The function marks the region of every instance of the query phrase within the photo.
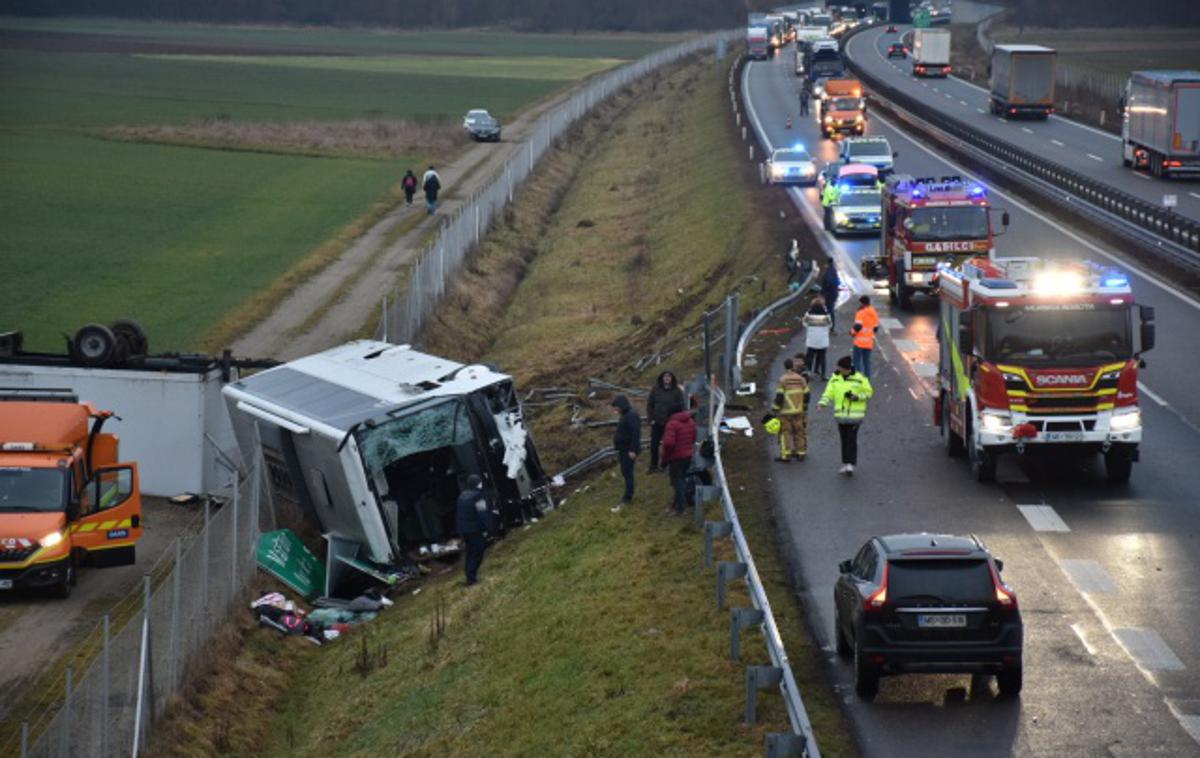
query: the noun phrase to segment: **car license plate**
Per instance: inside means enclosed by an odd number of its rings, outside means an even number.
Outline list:
[[[966,616],[962,614],[924,614],[918,616],[918,626],[925,628],[943,628],[966,627]]]
[[[7,590],[12,589],[13,585],[13,581],[8,579],[0,579],[0,590]]]
[[[1083,433],[1077,431],[1073,432],[1049,432],[1045,433],[1045,437],[1048,442],[1077,442],[1083,440]]]

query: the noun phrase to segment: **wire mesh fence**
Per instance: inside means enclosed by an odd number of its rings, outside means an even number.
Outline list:
[[[598,104],[633,81],[665,65],[702,50],[715,47],[722,51],[724,44],[736,35],[732,32],[718,32],[685,42],[646,57],[603,75],[540,117],[526,140],[484,186],[444,221],[436,237],[417,258],[403,291],[385,299],[375,338],[399,344],[413,341],[445,292],[447,285],[470,251],[485,235],[501,210],[511,202],[516,191],[533,170],[538,161],[560,135]]]
[[[256,542],[260,531],[260,500],[269,490],[263,485],[261,464],[256,461],[247,473],[231,484],[228,499],[206,501],[199,525],[188,538],[179,538],[142,578],[141,601],[132,614],[107,614],[88,640],[95,640],[95,653],[81,670],[66,669],[61,695],[25,722],[19,735],[0,747],[0,755],[58,758],[69,756],[138,756],[154,723],[183,682],[186,667],[203,651],[216,627],[227,618],[254,575]]]

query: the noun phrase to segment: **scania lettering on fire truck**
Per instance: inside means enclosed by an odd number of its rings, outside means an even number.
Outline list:
[[[976,477],[982,482],[995,479],[997,459],[1005,453],[1027,454],[1036,449],[1065,448],[1088,454],[1102,453],[1109,482],[1128,482],[1143,434],[1138,400],[1138,369],[1144,366],[1140,355],[1154,347],[1154,309],[1136,304],[1125,274],[1088,261],[1055,262],[1033,257],[978,259],[966,262],[958,271],[946,267],[940,275],[939,390],[933,414],[952,456],[966,454]],[[1134,330],[1135,312],[1141,328]]]
[[[936,293],[939,266],[956,267],[970,258],[992,255],[995,238],[1005,232],[994,230],[992,220],[993,209],[985,187],[964,181],[960,176],[925,177],[896,174],[886,179],[882,197],[882,224],[879,256],[864,259],[862,266],[867,279],[879,281],[886,279],[890,300],[905,309],[910,308],[912,295],[917,292]],[[1009,220],[1007,212],[1001,212],[1001,227],[1007,227]]]
[[[69,390],[0,389],[0,590],[46,587],[62,598],[70,594],[79,565],[116,566],[134,564],[136,544],[142,534],[142,514],[137,463],[118,463],[118,437],[100,430],[112,414],[79,401]]]

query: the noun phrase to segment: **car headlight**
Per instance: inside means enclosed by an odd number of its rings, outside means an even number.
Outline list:
[[[39,545],[44,548],[48,548],[53,547],[61,543],[63,539],[63,535],[61,531],[55,531],[39,539]]]
[[[845,223],[848,219],[848,215],[844,212],[839,210],[834,212],[834,218],[837,223]]]
[[[1111,418],[1110,429],[1113,432],[1127,432],[1141,427],[1141,422],[1140,410],[1134,408],[1134,410],[1115,415]]]
[[[807,175],[811,175],[815,173],[815,166],[810,164],[804,167],[803,173]]]
[[[984,431],[991,433],[1004,433],[1011,430],[1011,417],[1009,413],[992,411],[984,411],[982,414],[982,426]]]
[[[824,119],[826,123],[831,123],[834,121],[834,117],[830,114],[825,116],[825,119]]]
[[[771,172],[773,176],[778,176],[783,174],[783,167],[776,165],[772,165]]]
[[[862,115],[858,114],[857,116],[856,114],[855,120],[857,123],[861,123],[864,119]]]

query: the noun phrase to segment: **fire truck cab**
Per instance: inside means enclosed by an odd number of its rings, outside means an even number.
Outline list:
[[[1154,347],[1154,310],[1136,304],[1125,274],[1089,261],[1054,262],[1032,257],[1010,258],[978,257],[956,269],[944,265],[940,273],[939,393],[934,402],[934,418],[951,456],[966,455],[978,481],[994,481],[998,456],[1009,452],[1024,454],[1039,448],[1068,447],[1089,454],[1102,453],[1109,482],[1128,482],[1142,436],[1137,383],[1142,354]],[[1135,312],[1141,329],[1133,329]]]
[[[995,238],[1005,232],[993,230],[992,207],[985,187],[964,181],[961,176],[917,177],[906,175],[892,175],[886,180],[882,194],[882,224],[879,255],[863,259],[863,274],[870,280],[886,281],[891,302],[908,310],[913,293],[936,294],[939,270],[947,265],[953,269],[972,257],[992,254]],[[1007,227],[1009,223],[1008,213],[1003,211],[1000,226]]]
[[[0,591],[27,588],[47,588],[62,598],[68,596],[75,582],[77,568],[85,562],[99,567],[134,564],[136,544],[142,534],[142,511],[136,462],[118,463],[118,437],[100,430],[112,414],[79,401],[69,390],[0,389]]]

